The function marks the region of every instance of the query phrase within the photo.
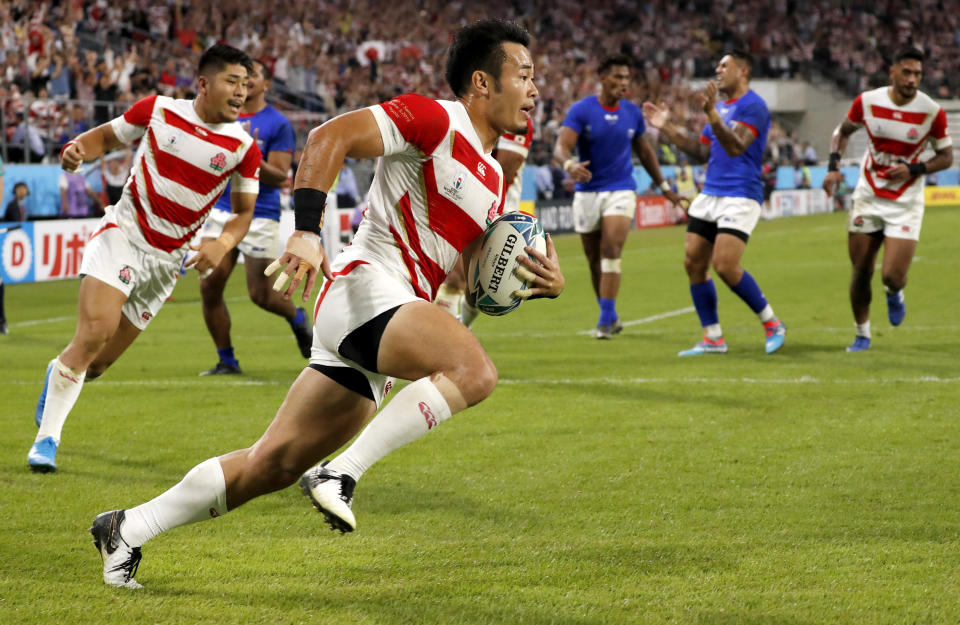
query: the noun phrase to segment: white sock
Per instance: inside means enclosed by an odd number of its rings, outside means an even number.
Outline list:
[[[127,510],[121,533],[124,540],[132,547],[138,546],[165,531],[187,524],[223,515],[227,512],[225,480],[219,458],[211,458],[201,463],[190,470],[178,484],[148,502]]]
[[[767,305],[758,315],[758,316],[762,323],[765,323],[772,320],[777,319],[772,309],[771,305],[767,304]]]
[[[461,302],[461,322],[468,328],[470,328],[472,324],[479,314],[479,310],[468,303],[464,295]]]
[[[855,323],[856,331],[856,335],[870,339],[871,337],[870,321],[868,320],[862,324],[858,323]]]
[[[704,331],[707,338],[714,341],[722,338],[722,332],[720,324],[712,324],[704,327]]]
[[[51,361],[49,374],[45,383],[46,389],[42,419],[40,427],[35,440],[39,441],[50,436],[59,444],[64,423],[78,398],[82,388],[85,377],[85,371],[79,372],[73,370],[63,364],[58,357]]]
[[[391,452],[423,436],[452,415],[449,405],[430,378],[422,378],[403,388],[388,405],[378,413],[349,447],[327,465],[331,469],[351,476],[356,480],[377,461]]]

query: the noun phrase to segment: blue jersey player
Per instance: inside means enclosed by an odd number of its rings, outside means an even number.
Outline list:
[[[669,121],[668,111],[649,102],[644,103],[643,110],[649,123],[663,132],[673,144],[700,161],[708,163],[704,189],[689,206],[684,263],[689,279],[691,295],[705,333],[704,339],[692,348],[679,352],[680,356],[728,352],[719,323],[716,288],[708,273],[711,265],[724,282],[758,315],[765,329],[765,352],[771,354],[784,344],[785,326],[776,316],[753,277],[741,267],[740,262],[748,240],[760,216],[763,191],[761,164],[771,120],[767,105],[749,86],[752,60],[746,52],[736,51],[723,57],[716,68],[716,78],[694,96],[694,104],[708,115],[709,122],[698,139],[687,135]],[[718,91],[726,98],[717,103]]]
[[[273,291],[263,271],[279,251],[280,187],[286,180],[295,147],[295,137],[290,123],[281,113],[265,102],[270,83],[269,69],[260,61],[254,60],[254,71],[249,74],[247,98],[238,120],[249,125],[248,132],[254,137],[264,157],[261,164],[260,189],[250,230],[244,238],[200,284],[204,320],[217,348],[218,360],[216,366],[200,375],[241,374],[230,337],[231,321],[223,295],[226,283],[237,262],[239,251],[244,255],[248,291],[251,299],[256,305],[287,320],[295,336],[302,356],[309,357],[312,343],[312,325],[302,308],[295,308],[290,300]],[[200,233],[204,239],[218,237],[224,225],[232,217],[229,185],[211,212]]]
[[[623,326],[616,311],[615,303],[621,282],[621,253],[636,212],[636,186],[630,152],[635,151],[641,163],[665,196],[675,203],[681,201],[661,175],[655,151],[643,137],[646,127],[640,108],[626,98],[630,85],[633,60],[623,55],[605,58],[600,64],[601,92],[578,101],[571,106],[560,130],[554,150],[554,157],[577,184],[573,206],[575,229],[580,235],[591,273],[592,284],[600,309],[595,336],[600,339],[608,339],[622,330]],[[570,158],[575,147],[580,161]]]

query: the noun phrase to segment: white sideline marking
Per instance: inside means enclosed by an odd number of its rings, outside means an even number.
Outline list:
[[[26,327],[43,324],[64,322],[65,321],[76,321],[77,316],[75,315],[40,319],[30,320],[11,323],[8,325],[12,328]],[[185,305],[198,306],[201,304],[200,300],[182,302],[174,301],[165,303],[165,306],[181,306]],[[249,298],[243,297],[224,298],[224,302],[236,302],[245,301]]]
[[[707,384],[781,384],[792,385],[823,384],[846,385],[911,383],[950,384],[960,383],[960,377],[921,376],[908,378],[825,379],[809,376],[801,376],[793,378],[709,377],[684,378],[684,382]],[[582,384],[593,385],[602,384],[622,386],[675,383],[678,378],[595,377],[591,378],[533,379],[524,378],[499,380],[500,385],[563,385]],[[169,387],[173,386],[210,388],[212,384],[208,378],[193,380],[99,380],[90,383],[99,386]],[[283,381],[255,380],[217,380],[214,386],[270,386],[287,387],[293,382]],[[31,380],[0,380],[0,386],[40,386],[38,379]]]
[[[634,320],[626,321],[622,322],[624,327],[627,327],[644,324],[696,311],[692,306]],[[595,333],[595,328],[592,328],[588,330],[577,331],[577,335],[587,335]]]

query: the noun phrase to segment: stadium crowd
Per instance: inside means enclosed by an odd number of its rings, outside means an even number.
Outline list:
[[[716,58],[739,44],[758,57],[755,77],[826,77],[851,94],[866,88],[871,76],[882,75],[884,56],[909,40],[926,46],[932,56],[923,87],[936,98],[960,97],[960,12],[943,0],[851,2],[777,0],[649,1],[599,0],[588,5],[572,0],[499,0],[482,4],[428,0],[415,4],[357,0],[339,0],[273,4],[254,0],[188,1],[180,0],[0,0],[0,95],[10,160],[23,160],[23,151],[31,149],[34,161],[57,150],[68,137],[113,117],[141,96],[157,92],[184,98],[193,92],[193,68],[203,48],[222,40],[266,61],[273,74],[273,90],[287,108],[311,111],[322,117],[368,105],[410,90],[434,97],[449,97],[443,78],[443,57],[453,28],[491,13],[525,22],[536,40],[534,49],[541,100],[536,121],[538,136],[548,146],[571,103],[596,89],[597,59],[610,52],[624,52],[637,59],[639,79],[632,99],[666,102],[691,129],[703,127],[702,114],[686,107],[692,78],[712,76]],[[776,163],[792,164],[794,152],[804,149],[784,131],[772,133]]]

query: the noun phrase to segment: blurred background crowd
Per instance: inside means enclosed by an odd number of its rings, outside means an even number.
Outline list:
[[[936,98],[960,98],[960,6],[955,0],[813,0],[801,3],[795,0],[493,0],[483,3],[429,0],[414,3],[373,0],[311,0],[282,3],[246,0],[0,0],[0,117],[8,162],[52,162],[66,140],[119,114],[137,98],[155,93],[192,98],[196,63],[202,50],[220,40],[263,60],[273,73],[271,102],[286,113],[302,140],[310,128],[332,115],[376,103],[408,90],[443,99],[451,96],[443,78],[444,52],[455,27],[491,15],[522,21],[533,35],[537,82],[541,96],[535,121],[537,139],[530,156],[534,164],[547,165],[556,131],[571,103],[597,90],[597,61],[609,53],[625,53],[637,60],[634,100],[665,101],[692,131],[700,131],[706,116],[687,106],[693,80],[712,76],[717,59],[736,46],[746,47],[758,58],[754,76],[828,81],[851,96],[885,77],[884,59],[906,42],[922,43],[929,55],[923,88]],[[767,155],[770,166],[817,162],[819,156],[787,127],[775,122]],[[661,143],[657,150],[664,165],[677,163],[677,150]]]

